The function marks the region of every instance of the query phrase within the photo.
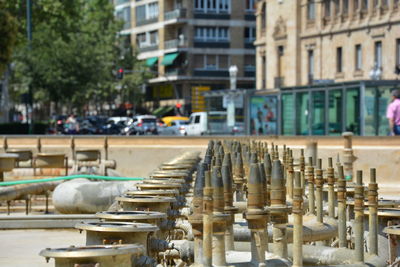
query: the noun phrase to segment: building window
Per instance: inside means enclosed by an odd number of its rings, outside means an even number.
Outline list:
[[[278,52],[278,56],[283,56],[284,54],[284,46],[278,46],[278,50],[277,48]]]
[[[230,12],[230,0],[195,0],[195,12],[204,13],[222,13],[226,14]]]
[[[312,50],[308,50],[308,83],[311,84],[314,78],[314,51]]]
[[[368,10],[369,4],[369,0],[362,0],[362,9],[364,10]]]
[[[116,13],[116,17],[124,22],[123,29],[129,29],[131,26],[131,9],[129,5],[128,7],[124,7],[124,8],[117,11]]]
[[[361,44],[357,44],[355,47],[355,70],[361,70],[362,68],[362,48]]]
[[[197,69],[203,69],[204,67],[204,55],[194,55],[194,68]]]
[[[226,55],[219,55],[218,58],[218,68],[221,69],[228,69],[229,63],[229,57]]]
[[[159,14],[158,3],[156,2],[157,3],[152,3],[144,5],[137,6],[136,9],[136,22],[139,24],[144,21],[148,20],[157,19]]]
[[[337,73],[341,73],[343,71],[342,60],[342,47],[338,47],[336,53],[336,69]]]
[[[137,34],[136,38],[138,47],[141,48],[143,48],[153,46],[157,46],[159,42],[158,37],[158,31],[150,31],[152,32],[148,32]]]
[[[255,41],[256,37],[256,28],[254,27],[246,27],[245,30],[245,34],[244,34],[245,39],[245,43],[253,43]]]
[[[347,15],[349,10],[349,0],[343,0],[343,14]]]
[[[361,0],[354,0],[354,11],[357,11],[359,8],[360,3],[358,2]]]
[[[324,0],[324,16],[327,18],[329,18],[331,13],[331,4],[330,2],[332,1],[328,0]]]
[[[340,10],[339,0],[333,0],[334,7],[335,13],[335,15],[339,14]]]
[[[382,66],[382,43],[381,41],[377,41],[376,43],[375,41],[375,63],[377,67],[381,68]]]
[[[244,60],[244,70],[247,71],[255,71],[255,56],[253,55],[245,55]]]
[[[249,12],[254,12],[255,10],[255,8],[256,0],[246,0],[246,11]]]
[[[315,0],[309,0],[307,4],[307,19],[310,20],[315,20]]]
[[[195,27],[195,41],[202,42],[229,42],[229,28],[227,27]]]
[[[195,62],[194,63],[194,68],[198,70],[227,70],[229,67],[229,56],[227,55],[195,55],[194,58]]]

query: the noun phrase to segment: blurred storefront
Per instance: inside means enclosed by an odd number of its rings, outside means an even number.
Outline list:
[[[224,100],[230,95],[235,95],[235,126],[241,129],[241,133],[249,135],[327,135],[331,136],[340,135],[346,131],[350,131],[357,135],[368,136],[386,136],[390,133],[386,113],[386,109],[391,100],[391,90],[398,87],[399,83],[397,80],[389,81],[377,81],[369,80],[363,81],[340,83],[331,83],[298,87],[283,88],[279,90],[221,90],[204,92],[207,112],[227,112],[227,107]],[[220,128],[227,126],[227,119],[222,119]]]

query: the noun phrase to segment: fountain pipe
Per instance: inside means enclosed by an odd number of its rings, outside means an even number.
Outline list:
[[[364,189],[362,181],[363,177],[362,176],[362,171],[358,169],[357,174],[354,198],[354,209],[355,217],[353,227],[354,225],[354,239],[355,245],[356,261],[362,263],[364,262]]]
[[[322,160],[318,158],[318,162],[316,172],[315,170],[316,176],[315,182],[316,186],[316,200],[317,216],[317,220],[319,223],[323,223],[323,187],[324,183],[322,167]]]
[[[232,176],[230,170],[228,159],[230,159],[229,153],[226,153],[224,159],[221,171],[222,171],[223,186],[224,194],[224,211],[229,214],[229,218],[226,223],[225,242],[226,250],[234,250],[234,240],[233,229],[234,217],[237,210],[233,205],[233,197]]]
[[[221,170],[221,166],[215,166],[212,171],[211,182],[213,189],[213,241],[212,262],[214,266],[226,266],[225,245],[225,235],[226,221],[227,217],[224,211],[224,190],[222,177]]]
[[[310,156],[309,160],[309,164],[306,168],[306,172],[305,174],[307,179],[308,187],[308,191],[309,207],[309,211],[310,213],[315,215],[315,204],[314,185],[314,169],[312,163],[312,159]]]
[[[203,262],[204,267],[212,267],[212,245],[213,223],[213,189],[211,185],[211,180],[209,171],[205,171],[205,186],[203,192]]]
[[[248,183],[248,195],[247,210],[244,215],[248,223],[248,227],[251,232],[251,262],[256,266],[265,266],[265,258],[266,244],[268,243],[267,238],[266,232],[265,230],[267,226],[267,212],[264,208],[264,199],[263,184],[262,179],[260,173],[260,168],[259,164],[255,163],[251,163],[250,168],[250,173]]]
[[[338,227],[339,247],[343,248],[347,247],[347,243],[346,222],[346,180],[344,176],[344,170],[342,165],[338,165],[338,195],[337,193],[338,199]]]
[[[287,258],[287,240],[286,225],[288,221],[288,216],[287,214],[288,210],[286,204],[286,192],[285,183],[283,175],[283,171],[282,166],[279,160],[274,160],[272,169],[271,188],[271,207],[270,205],[271,222],[273,226],[273,253],[282,258]]]
[[[335,179],[334,174],[333,161],[331,157],[329,158],[328,159],[328,167],[326,171],[327,175],[328,193],[328,216],[332,218],[335,218],[335,193],[334,189]]]
[[[368,196],[369,218],[369,253],[373,254],[378,255],[378,214],[377,216],[378,208],[378,185],[376,182],[376,169],[371,167],[370,172],[370,182],[368,186]]]
[[[293,203],[292,214],[294,220],[293,239],[293,267],[299,267],[303,266],[302,250],[303,242],[303,194],[303,190],[301,186],[301,172],[295,172],[295,177],[293,193]]]

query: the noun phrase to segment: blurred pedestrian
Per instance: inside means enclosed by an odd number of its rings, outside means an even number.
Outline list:
[[[77,134],[79,131],[79,124],[76,119],[74,115],[75,114],[70,114],[66,121],[66,125],[69,134]]]
[[[387,110],[386,116],[388,119],[389,123],[389,127],[391,135],[400,135],[400,91],[399,89],[395,89],[391,92],[392,96],[392,102],[388,105]]]

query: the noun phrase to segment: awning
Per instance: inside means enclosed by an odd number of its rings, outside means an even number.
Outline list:
[[[172,65],[175,59],[178,57],[179,53],[171,53],[169,54],[165,54],[162,62],[162,65],[167,66]]]
[[[154,111],[153,112],[152,114],[158,117],[163,117],[163,115],[174,110],[174,107],[172,106],[162,106],[164,107],[160,107]]]
[[[153,58],[148,58],[146,61],[146,65],[147,67],[151,67],[156,64],[157,60],[158,62],[158,57],[151,57]]]

